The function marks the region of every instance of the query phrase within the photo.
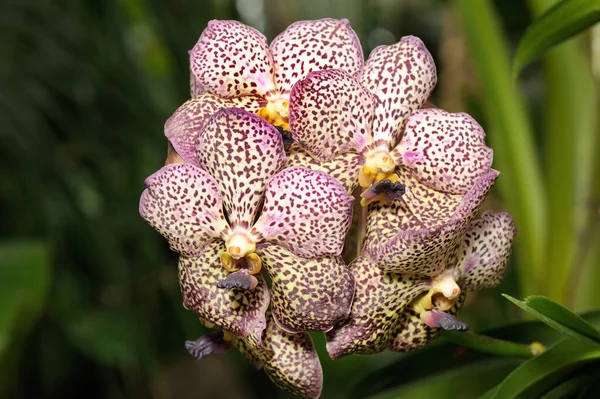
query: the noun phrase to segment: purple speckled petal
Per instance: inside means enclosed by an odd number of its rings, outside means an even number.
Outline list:
[[[261,335],[266,325],[265,314],[269,304],[269,290],[264,280],[260,275],[256,275],[259,284],[252,290],[236,289],[227,290],[218,288],[217,283],[225,279],[228,273],[222,266],[220,256],[226,247],[221,239],[215,239],[206,247],[204,252],[198,256],[192,257],[181,256],[179,263],[179,279],[185,307],[196,312],[203,319],[240,337],[245,337],[257,347],[261,345]]]
[[[264,106],[266,102],[261,97],[253,96],[248,96],[237,99],[228,99],[207,92],[185,102],[175,112],[167,121],[164,128],[165,134],[179,155],[187,162],[195,165],[200,166],[199,160],[196,154],[196,149],[199,132],[212,115],[221,109],[235,107],[242,108],[250,112],[254,113]]]
[[[447,267],[448,260],[454,253],[469,225],[477,213],[484,199],[498,175],[497,171],[492,171],[478,181],[467,194],[461,197],[451,209],[441,208],[435,197],[427,199],[418,210],[423,209],[427,203],[431,206],[438,206],[440,217],[437,224],[430,223],[425,225],[420,221],[405,203],[395,203],[388,207],[376,206],[371,207],[367,222],[367,229],[364,250],[382,270],[389,272],[419,274],[425,276],[432,276],[437,274]],[[412,186],[407,185],[407,190]]]
[[[327,350],[331,358],[335,359],[348,354],[369,354],[381,352],[386,348],[392,336],[393,329],[406,305],[420,293],[428,289],[428,281],[414,276],[384,273],[366,257],[361,256],[351,263],[350,268],[356,282],[356,291],[350,316],[341,322],[331,331],[326,333],[327,341]]]
[[[341,69],[353,76],[358,77],[362,71],[363,65],[363,55],[359,40],[346,19],[339,20],[326,18],[314,21],[300,21],[291,25],[283,32],[275,38],[271,44],[271,49],[275,63],[275,83],[278,90],[284,95],[289,94],[294,84],[308,75],[312,71],[331,69]]]
[[[391,153],[396,163],[407,169],[422,183],[438,191],[456,194],[464,194],[472,187],[476,180],[488,172],[492,166],[493,152],[485,143],[485,133],[479,124],[470,116],[464,113],[448,113],[440,109],[424,109],[414,111],[408,118],[401,142]]]
[[[321,162],[312,157],[296,143],[291,145],[286,161],[285,167],[300,166],[306,167],[310,169],[325,172],[337,180],[346,190],[350,194],[355,190],[358,185],[358,174],[365,161],[361,154],[351,153],[341,154],[329,161]]]
[[[239,97],[245,95],[264,95],[268,92],[274,90],[273,75],[274,66],[272,56],[269,50],[266,38],[255,29],[236,21],[226,20],[211,20],[190,53],[190,67],[199,84],[215,94],[227,97]]]
[[[408,208],[418,219],[425,228],[434,228],[453,219],[459,209],[465,209],[466,204],[479,205],[483,200],[500,173],[492,169],[475,181],[475,184],[464,194],[452,194],[440,192],[430,188],[416,179],[407,171],[403,167],[396,170],[401,182],[405,185],[405,192],[403,196],[403,200]],[[472,207],[477,210],[479,208]]]
[[[429,326],[421,319],[419,314],[410,309],[406,309],[401,315],[392,335],[393,337],[389,343],[388,349],[397,352],[407,352],[419,349],[430,343],[438,337],[442,329]],[[463,292],[458,298],[453,307],[446,312],[450,316],[456,315],[459,310],[463,305],[467,295]]]
[[[505,268],[508,262],[514,237],[517,232],[512,217],[505,213],[494,213],[488,210],[478,219],[472,222],[462,241],[456,253],[457,258],[454,262],[456,269],[457,281],[463,290],[473,291],[498,285],[502,280]]]
[[[421,40],[412,36],[406,36],[394,45],[386,45],[375,48],[371,53],[365,67],[361,83],[370,91],[378,97],[379,101],[373,127],[373,136],[375,141],[381,140],[389,142],[392,147],[397,143],[402,131],[402,124],[412,111],[421,107],[426,101],[435,86],[437,77],[435,65],[433,59]]]
[[[186,255],[200,255],[210,239],[215,237],[219,237],[229,229],[222,211],[222,201],[215,181],[210,175],[194,165],[186,164],[171,164],[164,167],[149,177],[145,181],[147,188],[143,193],[140,200],[139,209],[140,214],[147,222],[167,239],[173,251]]]
[[[285,163],[285,155],[281,136],[276,129],[258,116],[237,108],[229,108],[217,112],[204,126],[199,135],[197,151],[197,155],[203,168],[213,176],[217,181],[232,228],[239,226],[249,228],[254,220],[264,193],[267,182]]]
[[[262,214],[252,230],[254,235],[279,244],[298,256],[309,259],[330,255],[341,255],[345,238],[351,224],[354,198],[348,195],[342,186],[332,177],[325,173],[302,167],[294,167],[283,170],[268,182]]]
[[[195,76],[191,68],[190,69],[190,95],[192,98],[197,97],[201,95],[205,92],[205,88],[203,87]],[[189,53],[191,54],[191,50]]]
[[[323,382],[322,368],[309,333],[288,333],[278,328],[271,315],[267,315],[267,326],[263,334],[263,348],[259,349],[247,341],[234,338],[233,345],[237,348],[256,366],[264,369],[271,381],[281,389],[290,393],[310,398],[319,398]]]
[[[330,256],[307,260],[296,256],[277,244],[258,244],[256,252],[261,258],[272,282],[271,291],[271,309],[273,316],[279,327],[288,332],[315,331],[329,331],[337,321],[348,315],[354,294],[354,281],[352,275],[340,256]]]
[[[291,131],[295,140],[314,157],[321,161],[327,161],[340,154],[348,152],[361,152],[371,139],[371,130],[377,99],[365,89],[351,76],[343,70],[334,69],[330,70],[312,72],[304,80],[300,81],[294,86],[290,98],[289,118]]]

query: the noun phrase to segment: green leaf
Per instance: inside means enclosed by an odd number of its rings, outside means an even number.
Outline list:
[[[47,246],[40,242],[27,242],[6,242],[0,244],[0,358],[10,346],[13,339],[17,333],[23,333],[39,313],[42,307],[49,281],[50,258]]]
[[[546,248],[547,214],[547,199],[541,171],[541,167],[526,106],[512,79],[510,53],[505,36],[491,0],[456,0],[457,9],[460,13],[463,28],[469,48],[469,58],[475,67],[482,94],[478,100],[483,104],[487,120],[485,126],[488,141],[494,149],[494,167],[502,172],[498,185],[508,210],[514,218],[519,230],[515,243],[518,264],[529,266],[518,268],[520,285],[524,292],[536,292],[539,282],[537,277],[543,274],[543,259]]]
[[[484,395],[484,399],[507,398],[528,398],[539,397],[560,383],[566,377],[590,364],[600,362],[600,347],[568,338],[565,338],[541,354],[521,364],[498,386]]]
[[[574,303],[574,296],[579,296],[582,291],[577,286],[575,270],[581,268],[584,247],[590,224],[594,219],[590,214],[591,208],[590,201],[593,176],[594,157],[597,152],[598,135],[597,126],[598,95],[589,58],[585,51],[588,42],[581,37],[558,46],[545,54],[542,61],[544,93],[542,101],[542,113],[543,123],[540,135],[548,203],[547,248],[544,262],[546,273],[540,275],[540,285],[535,292],[547,296],[560,303]],[[527,0],[533,15],[538,16],[559,3],[555,0]]]
[[[455,369],[475,364],[481,366],[495,359],[490,354],[469,350],[459,345],[441,340],[418,351],[402,355],[395,354],[400,358],[393,363],[377,369],[358,381],[348,392],[348,397],[355,398],[362,398],[393,390],[396,391],[407,385],[431,382],[430,378],[443,375]],[[553,329],[538,321],[527,321],[509,325],[482,332],[485,336],[527,344],[537,340],[548,346],[564,337]],[[592,312],[584,315],[584,319],[595,326],[600,327],[600,312]],[[518,364],[522,360],[514,357]]]
[[[593,383],[600,380],[600,367],[594,367],[592,370],[579,374],[557,386],[540,399],[555,399],[574,398],[576,394],[579,394],[583,392]]]
[[[563,0],[547,11],[543,15],[536,19],[523,36],[518,46],[513,66],[514,75],[517,76],[524,66],[532,60],[552,47],[581,32],[594,24],[600,20],[600,0]]]
[[[549,326],[575,339],[596,344],[600,344],[600,332],[575,313],[543,296],[529,296],[524,301],[520,301],[504,293],[503,296],[521,308],[534,316]]]

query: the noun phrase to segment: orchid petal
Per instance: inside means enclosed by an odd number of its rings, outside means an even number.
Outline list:
[[[365,241],[364,250],[383,271],[388,272],[417,274],[424,276],[432,276],[437,274],[447,267],[448,260],[455,251],[470,223],[478,211],[482,202],[497,176],[497,172],[493,171],[480,179],[466,195],[460,198],[458,204],[454,205],[449,216],[442,213],[437,225],[431,224],[423,226],[406,203],[395,203],[388,207],[371,207],[367,222],[367,232]],[[423,202],[432,205],[436,203],[436,197]],[[424,205],[416,208],[421,212],[425,212]],[[416,188],[407,184],[407,190]]]
[[[392,274],[385,273],[378,268],[366,257],[360,256],[349,266],[356,282],[356,292],[350,316],[345,320],[341,322],[331,331],[326,333],[327,341],[327,350],[331,358],[335,359],[348,354],[369,354],[381,352],[387,345],[397,321],[405,306],[422,291],[427,290],[427,280],[408,275]]]
[[[397,164],[402,165],[410,171],[420,182],[438,191],[456,194],[466,193],[478,179],[490,170],[493,157],[493,151],[485,145],[485,133],[479,124],[470,116],[464,113],[448,113],[439,109],[427,109],[414,111],[408,118],[401,142],[391,153]]]
[[[253,96],[244,97],[239,99],[228,99],[207,92],[187,101],[175,111],[165,124],[165,135],[169,140],[178,154],[187,162],[195,165],[200,166],[199,160],[196,153],[196,149],[198,137],[200,131],[213,114],[224,108],[239,107],[253,113],[257,111],[265,104],[264,100],[259,97]]]
[[[350,194],[355,190],[358,185],[358,176],[360,169],[364,164],[364,158],[361,154],[351,153],[347,153],[341,154],[329,161],[321,162],[315,159],[311,156],[297,144],[292,144],[289,149],[289,153],[286,160],[286,167],[301,166],[314,170],[325,172],[337,180],[345,188],[347,193]]]
[[[307,260],[297,257],[277,244],[259,244],[257,251],[263,261],[272,282],[271,291],[271,309],[274,318],[280,328],[288,332],[315,331],[326,331],[332,328],[335,322],[348,315],[354,294],[354,281],[352,275],[340,257],[336,256],[330,256]]]
[[[273,242],[281,245],[296,255],[308,259],[330,255],[340,255],[344,245],[344,241],[352,220],[354,198],[348,195],[342,186],[332,177],[325,173],[302,167],[293,167],[284,170],[273,177],[268,183],[263,207],[261,215],[251,232]]]
[[[217,188],[217,184],[213,178],[198,167],[188,164],[171,164],[164,167],[149,177],[145,181],[147,188],[143,193],[140,200],[139,209],[140,214],[149,224],[166,238],[173,251],[189,256],[198,255],[202,253],[209,240],[219,236],[227,230],[228,226],[222,211],[222,200]]]
[[[337,155],[349,152],[361,152],[371,139],[371,127],[377,101],[376,97],[364,88],[351,76],[343,70],[335,69],[331,70],[311,72],[304,80],[297,82],[291,93],[290,100],[289,116],[290,126],[294,139],[315,158],[321,161],[330,160]]]
[[[266,325],[265,314],[269,304],[269,291],[264,279],[259,275],[254,276],[258,279],[258,284],[253,290],[235,289],[226,290],[218,288],[217,283],[225,279],[228,274],[221,265],[220,256],[224,250],[224,244],[222,240],[214,239],[199,256],[191,257],[181,256],[179,263],[179,279],[185,307],[194,311],[203,319],[228,331],[237,336],[245,337],[257,347],[261,346],[261,335]]]
[[[225,21],[211,20],[190,53],[190,66],[199,84],[215,94],[226,97],[239,97],[245,95],[263,95],[275,89],[272,77],[274,68],[273,60],[267,44],[267,40],[260,32],[253,28],[236,21],[229,20]]]
[[[426,101],[435,86],[437,77],[435,65],[432,57],[421,40],[412,36],[406,36],[394,45],[379,46],[372,51],[367,61],[362,78],[362,84],[372,93],[376,95],[379,101],[377,106],[373,129],[374,141],[383,140],[393,147],[400,137],[402,124],[412,111],[421,107]]]
[[[389,344],[388,349],[397,352],[407,352],[419,349],[430,343],[438,337],[443,329],[429,326],[413,309],[408,309],[403,312],[393,333],[393,337]],[[445,312],[448,316],[455,316],[459,310],[463,305],[467,295],[463,293],[458,297],[457,301],[452,308]]]
[[[217,112],[204,126],[199,135],[197,155],[202,165],[217,181],[232,228],[239,225],[249,228],[254,220],[268,181],[284,164],[285,156],[281,136],[276,129],[258,116],[237,108],[229,108]]]
[[[419,220],[425,228],[434,228],[440,225],[451,221],[459,216],[474,215],[479,209],[481,203],[488,193],[499,174],[496,170],[490,170],[476,181],[474,185],[464,194],[450,194],[437,191],[421,183],[403,168],[399,168],[398,173],[400,181],[405,185],[405,192],[403,196],[403,200],[409,209]]]
[[[514,237],[516,233],[516,229],[512,217],[505,213],[494,213],[489,211],[482,214],[481,218],[472,222],[457,252],[458,259],[456,268],[458,276],[458,283],[463,289],[472,291],[497,286],[502,280],[505,268],[508,262]]]
[[[257,366],[263,368],[274,384],[284,391],[310,398],[318,398],[321,392],[323,380],[321,364],[311,338],[307,333],[290,334],[280,329],[274,321],[272,316],[267,316],[267,326],[263,334],[263,349],[258,349],[244,340],[234,339],[234,345]]]
[[[195,76],[191,68],[190,69],[190,95],[192,98],[197,97],[201,95],[205,92],[205,88],[203,87]]]
[[[270,46],[276,66],[274,78],[277,89],[285,95],[290,93],[294,84],[308,75],[312,71],[331,69],[342,69],[352,76],[358,77],[363,67],[363,55],[360,43],[348,20],[344,19],[339,20],[326,18],[314,21],[303,21],[295,22],[273,40]]]

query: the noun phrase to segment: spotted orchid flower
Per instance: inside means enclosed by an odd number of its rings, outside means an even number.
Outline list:
[[[194,341],[186,341],[186,347],[188,352],[198,359],[214,354],[222,353],[232,348],[236,348],[249,359],[255,367],[264,369],[271,380],[280,388],[290,393],[310,398],[319,398],[322,387],[323,378],[321,365],[310,335],[305,332],[292,334],[278,328],[271,315],[267,315],[267,326],[262,335],[262,348],[256,348],[248,339],[238,338],[225,331],[210,333],[203,336]]]
[[[255,29],[236,21],[211,21],[190,53],[191,85],[192,99],[181,106],[165,126],[165,133],[176,151],[186,162],[197,164],[199,161],[195,155],[194,144],[202,124],[217,110],[230,107],[238,107],[258,115],[278,128],[289,139],[289,96],[295,83],[313,71],[332,69],[340,69],[352,76],[359,76],[362,72],[364,62],[361,46],[348,20],[326,19],[312,21],[300,21],[291,25],[268,45],[265,37]]]
[[[413,256],[421,265],[422,269],[433,273],[405,272],[411,268],[407,265],[400,267],[406,248],[395,246],[408,237],[390,240],[382,249],[391,253],[383,262],[366,251],[350,265],[356,284],[356,295],[350,316],[327,334],[327,349],[332,359],[352,353],[370,354],[389,349],[403,352],[419,348],[428,343],[439,334],[440,329],[463,330],[468,327],[453,316],[464,301],[466,292],[494,286],[500,283],[509,257],[513,239],[516,232],[512,218],[506,213],[494,213],[487,211],[480,218],[471,222],[456,244],[441,251],[432,246],[426,249],[425,242],[415,243],[411,246],[415,252],[419,250],[423,257]],[[419,235],[418,230],[398,235]]]
[[[350,153],[360,157],[361,169],[355,179],[366,190],[363,194],[363,206],[373,202],[389,203],[401,197],[403,188],[414,178],[431,189],[444,193],[464,195],[472,186],[475,180],[490,170],[493,152],[485,145],[483,129],[467,114],[451,114],[436,108],[422,109],[436,84],[436,70],[432,57],[420,39],[408,35],[393,45],[377,47],[369,56],[362,75],[358,78],[342,70],[314,71],[295,85],[290,96],[290,129],[299,147],[317,162],[331,161],[339,157],[348,158]]]
[[[168,240],[172,249],[180,254],[179,275],[185,306],[196,311],[202,319],[260,347],[262,333],[266,326],[265,312],[270,305],[274,320],[281,329],[291,332],[330,329],[336,321],[348,314],[354,291],[353,279],[340,257],[345,237],[351,222],[353,200],[336,180],[324,173],[301,167],[281,169],[285,161],[282,139],[276,129],[258,116],[237,108],[219,110],[204,125],[198,136],[197,155],[201,167],[188,163],[175,163],[167,165],[146,180],[147,188],[141,196],[140,214]],[[260,272],[265,269],[271,280],[271,292]]]

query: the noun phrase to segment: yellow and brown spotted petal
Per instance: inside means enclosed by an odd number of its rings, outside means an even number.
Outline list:
[[[411,309],[407,309],[402,314],[394,330],[392,339],[389,343],[388,349],[397,352],[407,352],[419,349],[438,338],[442,330],[441,328],[431,327],[425,323],[415,311]],[[466,293],[462,293],[458,298],[454,306],[445,313],[452,315],[456,315],[458,311],[462,306],[466,298]]]
[[[362,256],[353,261],[350,267],[356,283],[355,295],[350,316],[336,325],[332,331],[326,333],[327,341],[327,350],[332,360],[348,354],[371,354],[383,351],[387,346],[400,315],[413,298],[428,288],[428,280],[408,275],[385,273],[366,257]]]
[[[382,140],[389,142],[391,147],[395,146],[401,135],[403,122],[413,110],[418,109],[424,104],[435,86],[437,77],[435,65],[432,57],[421,40],[412,36],[403,37],[397,44],[379,46],[372,51],[367,61],[362,78],[362,84],[379,99],[373,127],[373,136],[375,141]]]
[[[495,286],[501,282],[511,251],[512,244],[516,233],[516,229],[512,217],[506,213],[495,213],[488,211],[482,214],[481,218],[472,222],[462,241],[456,253],[455,267],[458,283],[462,289],[472,291]]]
[[[404,168],[399,168],[397,173],[399,174],[400,180],[406,187],[402,200],[406,203],[407,207],[419,220],[425,228],[432,229],[454,220],[466,218],[471,219],[478,212],[479,208],[500,173],[492,169],[476,180],[476,181],[465,194],[449,194],[434,190],[422,183],[413,176]]]
[[[352,221],[353,205],[354,198],[346,193],[344,187],[328,174],[303,167],[293,167],[282,170],[270,180],[267,186],[264,203],[260,217],[252,229],[251,234],[281,245],[296,255],[308,259],[324,256],[341,254],[344,244],[345,237]]]
[[[297,82],[291,93],[290,99],[289,116],[290,128],[294,139],[308,152],[319,161],[328,161],[338,155],[350,152],[360,153],[371,140],[371,128],[377,101],[376,97],[360,85],[357,80],[344,71],[337,69],[322,71],[311,72],[304,80]]]
[[[254,220],[268,181],[274,175],[282,168],[285,162],[285,155],[281,135],[272,125],[255,115],[238,108],[227,108],[219,111],[206,123],[200,132],[198,140],[197,155],[203,168],[213,176],[217,181],[232,228],[239,226],[249,228]]]
[[[353,153],[346,153],[338,155],[329,161],[321,162],[311,156],[296,143],[290,146],[287,157],[285,167],[300,166],[306,167],[310,169],[325,172],[337,180],[345,188],[347,193],[350,194],[355,190],[358,185],[358,175],[361,168],[364,164],[364,158],[361,154]]]
[[[178,154],[187,162],[195,165],[200,166],[196,151],[199,133],[210,117],[220,110],[226,108],[236,107],[241,108],[253,113],[265,105],[265,100],[260,97],[254,96],[248,96],[237,99],[229,99],[207,92],[205,92],[187,101],[177,109],[173,115],[166,121],[164,129],[165,135],[169,140]]]
[[[287,332],[318,331],[326,331],[331,329],[337,321],[345,317],[349,314],[354,292],[354,280],[348,268],[339,256],[331,256],[309,259],[299,258],[282,247],[275,244],[258,244],[256,251],[262,260],[271,279],[271,311],[278,326]]]
[[[346,19],[339,20],[327,18],[313,21],[300,21],[291,25],[273,40],[270,47],[275,61],[275,83],[278,90],[285,95],[290,93],[294,84],[308,75],[312,71],[331,69],[342,69],[352,76],[358,77],[363,69],[363,55],[361,46],[357,36]]]
[[[258,367],[262,366],[270,379],[281,389],[290,393],[310,398],[318,398],[321,392],[323,380],[321,364],[311,338],[307,333],[297,333],[293,334],[285,332],[278,327],[271,316],[267,316],[268,321],[267,326],[263,334],[263,349],[257,349],[245,340],[234,339],[234,345],[252,361]]]
[[[194,165],[174,163],[166,166],[147,178],[145,182],[147,188],[143,193],[140,200],[139,209],[140,214],[149,224],[166,238],[173,251],[189,256],[200,255],[211,238],[219,237],[229,229],[222,211],[222,200],[218,190],[216,181],[207,173]]]
[[[217,283],[225,279],[228,273],[221,265],[220,256],[225,248],[222,240],[217,239],[210,242],[202,254],[192,257],[181,256],[179,263],[179,279],[185,307],[196,312],[203,319],[240,337],[244,337],[255,346],[260,346],[262,332],[266,325],[265,313],[269,304],[269,293],[268,288],[264,280],[260,275],[256,275],[259,284],[252,290],[236,289],[221,289],[217,287]]]
[[[485,133],[479,124],[470,116],[464,113],[449,113],[440,109],[423,109],[414,111],[409,117],[406,124],[401,142],[391,153],[397,164],[403,166],[422,183],[431,188],[445,193],[464,194],[474,185],[477,180],[490,171],[493,158],[493,150],[485,145]]]
[[[236,21],[222,21],[214,20],[209,22],[207,27],[190,53],[190,67],[199,84],[215,94],[226,97],[238,97],[248,95],[263,95],[270,91],[274,90],[273,75],[274,66],[273,59],[265,37],[255,29]]]
[[[471,222],[479,210],[481,204],[498,175],[497,171],[492,171],[477,182],[466,195],[453,197],[449,194],[442,194],[426,188],[413,178],[406,185],[406,191],[412,191],[407,199],[405,194],[402,200],[405,204],[394,204],[389,207],[370,207],[370,215],[367,222],[368,228],[364,249],[377,265],[387,272],[418,274],[424,276],[432,276],[439,273],[448,266],[448,261],[455,252]],[[436,207],[439,213],[438,220],[426,219],[429,215],[434,216],[427,207]]]

